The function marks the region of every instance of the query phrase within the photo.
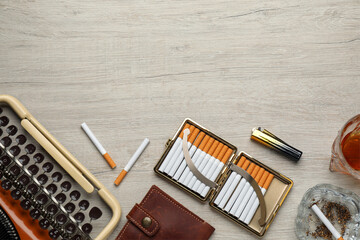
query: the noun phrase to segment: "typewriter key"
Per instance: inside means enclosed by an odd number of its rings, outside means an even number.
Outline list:
[[[58,182],[61,181],[61,180],[63,176],[60,172],[56,172],[51,175],[53,176],[51,176],[54,182]]]
[[[39,169],[39,167],[37,167],[37,166],[33,164],[34,165],[29,166],[28,171],[31,173],[29,174],[36,175],[38,173]]]
[[[38,209],[32,209],[30,212],[30,216],[34,219],[38,219],[40,217],[41,213]]]
[[[20,154],[21,150],[18,146],[12,146],[9,151],[10,151],[10,153],[14,156],[16,156]]]
[[[42,194],[39,194],[36,198],[37,203],[43,205],[47,203],[49,199],[46,194],[40,193]]]
[[[55,197],[57,201],[61,204],[65,202],[66,200],[66,195],[64,193],[60,193]]]
[[[65,226],[65,231],[69,234],[73,234],[76,230],[76,225],[72,223],[70,223]]]
[[[7,166],[11,163],[11,161],[10,157],[6,156],[4,156],[0,158],[0,165]]]
[[[51,172],[53,170],[54,166],[52,163],[48,162],[46,162],[42,167],[43,171],[47,173]]]
[[[90,205],[88,201],[87,200],[83,200],[79,202],[79,205],[80,209],[84,211],[87,210],[87,209],[89,206]]]
[[[44,155],[40,153],[36,153],[33,157],[33,158],[36,164],[37,163],[41,163],[44,159]]]
[[[26,165],[29,163],[30,159],[27,155],[22,155],[22,157],[21,155],[19,159],[18,159],[21,164],[25,166]]]
[[[27,199],[25,199],[20,202],[20,206],[25,210],[26,210],[30,209],[31,205],[31,201]]]
[[[27,192],[33,195],[37,193],[38,191],[38,187],[36,186],[37,185],[33,183],[31,184],[27,187]]]
[[[67,218],[65,214],[61,213],[57,215],[56,218],[56,222],[61,225],[65,224],[67,220]]]
[[[54,184],[49,184],[46,188],[49,193],[52,194],[56,193],[57,189],[57,186]]]
[[[25,151],[29,154],[31,154],[35,152],[36,148],[33,144],[29,144],[25,146]]]
[[[74,219],[75,219],[77,223],[82,223],[84,221],[85,217],[85,215],[81,212],[79,212],[74,215]]]
[[[40,227],[43,229],[47,229],[50,225],[51,224],[50,221],[44,218],[45,219],[41,219],[39,222]]]
[[[73,213],[76,207],[75,206],[73,203],[70,202],[65,205],[65,210],[69,213]]]
[[[95,220],[100,218],[102,216],[102,212],[99,208],[95,207],[94,207],[90,210],[89,215],[91,219],[91,220]]]
[[[3,117],[0,117],[0,126],[6,126],[9,122],[9,118],[5,116],[1,116]]]
[[[12,186],[12,182],[9,180],[8,179],[4,179],[1,183],[1,187],[5,190],[9,190]]]
[[[58,208],[55,204],[49,204],[49,206],[47,208],[47,212],[48,214],[53,215],[57,213],[59,209]]]
[[[93,228],[91,224],[87,223],[83,225],[82,228],[83,232],[87,234],[90,234]]]
[[[79,199],[81,195],[79,191],[75,190],[70,193],[70,197],[73,201],[77,201]]]
[[[15,165],[11,167],[9,172],[14,176],[18,176],[19,175],[21,170],[19,169],[21,168],[16,165]]]
[[[69,191],[72,186],[70,182],[66,181],[61,184],[61,189],[65,192]]]
[[[24,186],[28,185],[30,181],[30,178],[26,175],[24,174],[18,178],[19,183],[23,185]]]
[[[37,179],[41,185],[44,185],[48,180],[48,179],[47,175],[43,174],[40,174],[37,178]]]
[[[12,136],[16,134],[18,130],[16,126],[12,125],[10,126],[6,129],[6,130],[9,135]]]
[[[54,228],[55,229],[50,230],[49,232],[49,236],[53,239],[57,239],[60,235],[60,231],[58,231],[58,230]]]
[[[15,140],[16,140],[16,141],[19,145],[23,145],[26,141],[27,140],[25,136],[23,135],[18,135]]]
[[[12,141],[9,137],[5,137],[1,139],[0,142],[3,146],[8,147],[11,145]]]
[[[21,197],[22,193],[19,189],[15,189],[11,191],[11,195],[14,200],[17,200]]]

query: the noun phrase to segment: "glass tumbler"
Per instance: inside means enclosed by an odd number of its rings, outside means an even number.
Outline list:
[[[355,178],[360,180],[360,114],[350,119],[342,128],[339,132],[333,144],[332,148],[332,152],[330,164],[330,171],[337,172],[353,176]]]

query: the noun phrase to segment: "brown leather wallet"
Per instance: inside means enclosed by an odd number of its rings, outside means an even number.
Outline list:
[[[127,217],[128,221],[123,228],[116,239],[116,240],[143,239],[189,240],[190,239],[198,240],[209,239],[215,229],[209,224],[187,209],[156,186],[153,185],[140,204],[136,204],[126,217]]]

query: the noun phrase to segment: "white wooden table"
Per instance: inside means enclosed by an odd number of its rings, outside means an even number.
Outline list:
[[[359,113],[360,107],[360,17],[360,4],[359,0],[279,1],[188,1],[84,0],[80,1],[4,0],[0,2],[0,92],[13,95],[20,99],[38,120],[111,190],[120,202],[123,212],[120,224],[111,236],[113,240],[125,223],[127,214],[135,203],[139,202],[154,183],[216,228],[212,239],[258,239],[205,205],[154,174],[153,168],[164,150],[165,143],[174,133],[185,117],[190,117],[259,160],[294,180],[295,185],[264,239],[295,239],[294,229],[298,203],[307,189],[319,183],[330,183],[360,193],[360,183],[348,176],[329,172],[330,149],[337,132],[346,120]],[[250,140],[250,130],[256,126],[265,127],[305,153],[297,164]],[[151,140],[150,145],[118,188],[112,184],[116,177],[145,136]],[[119,166],[115,170],[111,170],[80,128],[82,121],[87,123]]]

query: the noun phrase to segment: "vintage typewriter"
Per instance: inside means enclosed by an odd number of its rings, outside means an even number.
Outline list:
[[[69,152],[33,117],[16,98],[6,95],[0,95],[0,239],[10,240],[15,239],[27,240],[32,239],[62,239],[83,240],[90,239],[106,239],[111,233],[119,222],[121,211],[119,203],[109,191]]]

